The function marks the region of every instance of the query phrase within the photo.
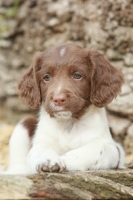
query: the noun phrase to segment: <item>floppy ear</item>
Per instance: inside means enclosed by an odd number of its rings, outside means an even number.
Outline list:
[[[98,107],[104,107],[112,101],[118,94],[121,90],[121,87],[124,82],[124,79],[122,73],[117,69],[109,63],[109,61],[104,58],[102,54],[96,51],[90,51],[89,54],[89,65],[91,69],[91,95],[90,99],[91,103]]]
[[[37,52],[34,57],[34,58],[33,62],[26,72],[24,76],[20,79],[18,87],[20,91],[19,97],[20,96],[24,101],[24,102],[32,108],[35,109],[39,108],[41,104],[41,98],[39,84],[37,78],[37,73],[41,67],[42,57],[41,59],[42,54],[41,52]]]

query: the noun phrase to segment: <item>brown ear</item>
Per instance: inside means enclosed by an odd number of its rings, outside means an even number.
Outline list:
[[[102,54],[96,51],[90,51],[89,54],[89,65],[91,68],[91,95],[90,99],[91,103],[98,107],[103,107],[110,103],[118,94],[121,90],[121,87],[124,82],[124,79],[122,73],[117,69],[109,63],[109,61],[104,58]]]
[[[20,92],[19,96],[23,99],[25,103],[29,105],[31,108],[36,109],[40,107],[41,103],[41,98],[39,84],[37,79],[37,75],[36,75],[39,70],[41,66],[41,57],[42,53],[41,52],[37,52],[35,55],[33,62],[26,72],[24,76],[20,79],[18,87],[20,91]]]

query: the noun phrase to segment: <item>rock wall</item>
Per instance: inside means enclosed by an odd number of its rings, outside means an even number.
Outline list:
[[[126,151],[130,156],[133,152],[133,70],[133,0],[103,0],[99,1],[95,0],[33,0],[28,1],[20,0],[1,0],[0,3],[0,89],[0,120],[10,123],[16,123],[16,121],[24,116],[27,116],[33,113],[18,97],[17,82],[19,78],[30,64],[35,51],[43,51],[56,44],[68,42],[73,42],[85,47],[94,47],[101,51],[110,61],[113,65],[121,69],[125,77],[125,83],[122,88],[122,92],[112,103],[108,105],[107,109],[111,131],[115,138],[125,146]]]

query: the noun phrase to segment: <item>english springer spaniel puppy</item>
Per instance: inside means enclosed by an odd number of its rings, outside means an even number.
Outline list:
[[[10,164],[7,173],[11,174],[26,173],[59,172],[77,170],[92,170],[111,169],[124,168],[124,151],[120,144],[119,144],[113,140],[110,132],[105,110],[105,106],[109,104],[118,94],[124,81],[122,73],[107,61],[102,54],[97,51],[86,48],[83,48],[74,44],[66,44],[56,46],[45,52],[37,52],[31,65],[19,82],[20,97],[24,100],[25,103],[34,109],[40,108],[39,117],[38,121],[33,118],[23,120],[18,123],[10,139]]]

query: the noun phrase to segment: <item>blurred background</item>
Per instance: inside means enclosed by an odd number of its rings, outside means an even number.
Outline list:
[[[111,132],[114,138],[118,141],[125,147],[126,155],[126,163],[129,167],[133,165],[133,0],[99,0],[101,1],[95,0],[0,0],[0,170],[6,169],[8,162],[8,145],[9,139],[15,124],[24,117],[33,115],[37,115],[37,111],[33,111],[18,98],[18,92],[17,85],[19,77],[23,75],[26,69],[31,63],[33,55],[36,51],[44,51],[54,45],[69,42],[76,43],[84,47],[93,47],[101,51],[109,61],[123,72],[125,79],[125,83],[122,88],[122,93],[107,107],[107,111]]]

